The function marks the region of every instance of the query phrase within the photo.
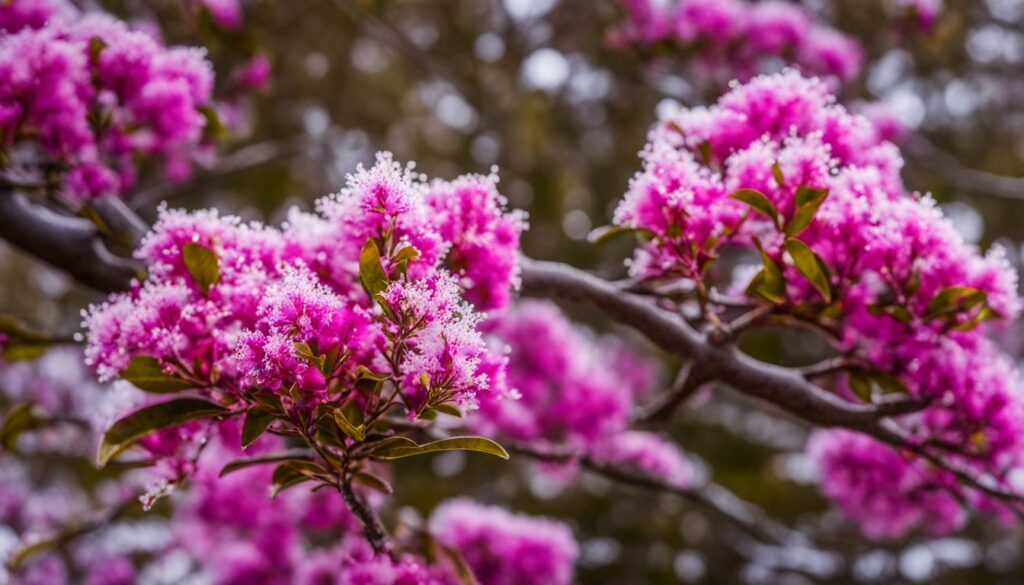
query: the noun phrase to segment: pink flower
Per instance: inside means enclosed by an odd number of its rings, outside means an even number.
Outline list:
[[[429,523],[430,532],[441,541],[458,549],[466,560],[481,585],[567,585],[573,581],[573,565],[580,551],[567,525],[550,519],[513,514],[499,507],[481,505],[466,499],[456,499],[444,503],[434,510]]]
[[[182,153],[197,150],[205,139],[206,118],[200,110],[212,104],[213,72],[202,51],[165,47],[145,33],[130,30],[124,23],[102,14],[81,15],[64,3],[17,0],[0,7],[0,29],[19,32],[0,35],[0,76],[7,80],[0,90],[0,128],[5,142],[37,141],[48,156],[68,167],[64,192],[71,201],[108,194],[121,195],[133,186],[136,172],[134,156],[141,155],[160,157],[188,167],[192,161]]]

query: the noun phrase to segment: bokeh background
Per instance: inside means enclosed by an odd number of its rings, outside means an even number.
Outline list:
[[[151,15],[172,43],[208,44],[221,72],[242,54],[265,53],[273,63],[272,88],[255,100],[250,132],[233,136],[216,166],[179,185],[145,179],[133,204],[150,220],[159,201],[188,208],[213,207],[250,218],[280,221],[289,206],[309,208],[314,199],[341,187],[345,174],[383,148],[431,176],[450,178],[466,172],[489,173],[496,164],[509,204],[529,211],[530,229],[524,240],[525,253],[620,277],[632,244],[624,237],[595,247],[585,240],[590,229],[606,224],[638,163],[637,153],[659,106],[671,99],[695,105],[714,99],[714,90],[691,85],[684,63],[668,59],[652,65],[607,45],[607,34],[623,16],[616,0],[257,0],[244,2],[247,23],[242,33],[228,34],[184,25],[178,0],[98,2],[119,15]],[[399,464],[395,511],[407,506],[426,512],[440,500],[461,494],[567,520],[583,545],[577,580],[583,584],[700,583],[1022,583],[1024,574],[1021,531],[975,520],[963,533],[937,540],[918,533],[898,542],[870,543],[836,514],[816,491],[814,472],[799,454],[809,429],[803,423],[725,391],[702,396],[667,429],[685,449],[705,461],[702,473],[814,539],[815,549],[787,550],[751,544],[717,519],[675,497],[626,488],[589,475],[567,486],[533,472],[525,462],[506,464],[456,452]],[[868,56],[863,78],[842,90],[844,103],[884,102],[912,131],[903,145],[908,186],[932,193],[965,236],[985,248],[998,241],[1018,261],[1024,229],[1024,4],[1021,0],[949,1],[930,34],[912,34],[885,26],[887,5],[883,0],[805,0],[821,19],[862,40]],[[81,307],[99,297],[7,247],[0,247],[0,309],[48,331],[76,331]],[[744,349],[766,360],[796,364],[814,349],[790,332],[766,331],[745,339]],[[610,329],[598,316],[566,306],[572,316],[601,332]],[[1002,341],[1018,356],[1021,334],[1011,324]],[[666,380],[677,364],[663,358]]]

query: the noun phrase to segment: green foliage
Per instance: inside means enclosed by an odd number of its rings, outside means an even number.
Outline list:
[[[6,451],[15,451],[18,437],[24,432],[46,427],[51,423],[49,418],[38,405],[31,403],[22,403],[11,407],[0,424],[0,444]]]
[[[258,408],[252,408],[246,414],[243,424],[241,436],[241,447],[244,449],[253,443],[263,434],[276,417],[271,412]]]
[[[762,193],[753,189],[739,189],[730,195],[730,197],[746,204],[755,210],[772,220],[777,229],[781,229],[782,223],[781,215],[773,203]]]
[[[760,241],[755,238],[755,244],[760,253],[763,265],[763,269],[755,275],[748,287],[748,294],[760,296],[776,304],[781,304],[787,301],[786,286],[784,276],[780,267],[765,251]]]
[[[7,339],[0,347],[2,347],[2,358],[7,361],[15,361],[37,359],[54,345],[55,340],[44,334],[34,331],[12,316],[6,315],[0,315],[0,334],[6,335]]]
[[[309,454],[304,451],[298,450],[267,454],[251,457],[241,458],[233,461],[224,466],[218,476],[223,477],[236,471],[259,465],[293,461],[312,462],[313,458]]]
[[[102,438],[97,457],[97,465],[102,468],[115,456],[131,446],[137,440],[150,434],[169,427],[191,421],[205,419],[228,413],[227,409],[213,402],[203,399],[190,397],[176,399],[148,406],[138,410],[115,422]]]
[[[592,230],[587,236],[587,241],[592,244],[599,244],[620,235],[632,234],[645,239],[652,239],[655,235],[651,230],[644,228],[633,228],[625,226],[611,225],[607,225]]]
[[[182,257],[188,271],[204,294],[208,294],[210,288],[218,283],[220,277],[218,256],[210,249],[200,244],[190,242],[185,244],[182,250]]]
[[[832,289],[827,268],[822,260],[803,242],[794,238],[788,238],[784,245],[795,265],[800,272],[822,296],[827,304],[832,302]]]
[[[816,189],[805,186],[800,186],[795,194],[796,206],[796,210],[792,218],[786,226],[784,231],[786,236],[793,237],[800,234],[804,230],[811,224],[818,210],[828,195],[828,189]]]
[[[489,439],[482,437],[466,436],[464,437],[451,437],[420,445],[406,439],[410,443],[394,444],[376,448],[372,451],[372,458],[384,460],[391,460],[435,452],[458,450],[473,451],[493,455],[507,460],[509,456],[506,450],[499,444]]]
[[[160,394],[169,393],[174,393],[196,387],[193,383],[175,376],[165,373],[163,367],[158,359],[148,356],[135,356],[127,368],[120,373],[121,378],[133,384],[138,388],[147,392]]]

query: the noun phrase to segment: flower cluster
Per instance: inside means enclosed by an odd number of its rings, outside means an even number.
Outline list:
[[[155,359],[159,373],[198,389],[206,396],[242,408],[251,405],[255,394],[273,393],[290,413],[306,421],[317,405],[356,402],[370,418],[401,402],[412,417],[448,401],[471,409],[480,394],[503,394],[500,357],[491,355],[477,328],[481,317],[463,294],[495,304],[507,298],[514,281],[520,219],[503,211],[500,196],[493,189],[467,196],[462,187],[448,189],[435,182],[428,194],[427,182],[382,154],[373,168],[359,168],[342,191],[317,203],[322,216],[293,211],[284,230],[218,215],[215,211],[184,212],[161,209],[159,221],[135,254],[148,266],[148,277],[128,292],[116,294],[86,314],[87,341],[86,360],[105,381],[122,375],[132,381],[131,366],[142,358]],[[455,181],[457,186],[494,184],[471,176]],[[468,278],[457,278],[448,268],[456,263]],[[492,247],[487,254],[474,251],[484,240]],[[393,382],[390,392],[381,392],[380,382]],[[452,224],[476,226],[453,231]]]
[[[379,583],[385,585],[456,585],[451,567],[407,554],[397,563],[384,556],[376,556],[359,534],[359,523],[333,494],[298,486],[272,498],[266,486],[270,478],[270,467],[252,467],[219,478],[222,467],[241,454],[238,448],[239,424],[222,423],[210,437],[188,489],[177,493],[170,503],[173,511],[166,520],[122,518],[109,522],[102,530],[67,542],[66,555],[44,549],[20,562],[10,571],[0,567],[0,579],[14,578],[16,583],[122,585],[151,580],[162,582],[192,580],[220,585],[263,584]],[[104,483],[94,494],[62,477],[43,486],[36,483],[27,465],[9,456],[0,466],[0,560],[6,561],[35,538],[54,534],[90,515],[94,507],[115,508],[131,501],[131,476]],[[279,438],[265,437],[250,447],[249,453],[264,453],[281,446]],[[323,542],[340,542],[334,546],[322,546]]]
[[[149,35],[129,29],[126,24],[101,13],[81,14],[67,3],[55,1],[17,0],[0,5],[0,43],[0,78],[6,80],[0,90],[0,150],[10,151],[8,158],[21,169],[46,177],[54,169],[61,171],[63,194],[73,201],[109,194],[120,195],[132,187],[136,179],[135,156],[158,156],[169,179],[188,175],[196,155],[208,150],[208,119],[212,111],[213,71],[202,49],[163,46]]]
[[[975,474],[991,476],[996,483],[1009,488],[1008,471],[1020,464],[1024,449],[1024,413],[1017,389],[1017,372],[985,338],[986,323],[993,318],[1011,318],[1019,313],[1016,276],[997,247],[984,256],[964,241],[930,198],[907,192],[899,175],[902,161],[897,150],[872,123],[837,106],[824,83],[792,71],[757,78],[731,91],[709,108],[680,109],[667,115],[656,125],[642,154],[643,166],[615,214],[616,224],[637,231],[649,240],[632,260],[631,273],[643,279],[689,279],[699,297],[707,297],[702,284],[723,247],[743,249],[760,260],[761,268],[751,279],[733,283],[736,301],[769,304],[773,313],[820,324],[846,362],[835,391],[852,401],[872,400],[884,392],[902,392],[932,401],[927,410],[901,418],[901,426],[921,446],[958,445],[949,457]],[[855,459],[839,452],[864,449],[840,436],[820,450],[828,493],[841,501],[845,510],[867,526],[883,521],[875,513],[914,501],[922,489],[954,490],[946,474],[915,459],[881,455]],[[908,468],[906,489],[869,490],[843,481],[874,477],[863,466],[892,466],[901,460]],[[956,498],[989,509],[996,505],[970,489],[960,487]],[[857,461],[858,471],[836,469]],[[873,490],[871,502],[859,495]]]
[[[774,66],[780,62],[799,68],[809,74],[826,76],[841,82],[851,81],[859,74],[862,58],[862,49],[855,40],[831,28],[818,24],[804,7],[781,0],[677,0],[666,2],[651,0],[623,0],[627,20],[612,34],[613,43],[620,47],[629,47],[651,54],[660,45],[670,45],[692,54],[694,74],[714,85],[721,86],[733,79],[745,80]]]
[[[446,259],[446,265],[466,281],[467,297],[483,310],[501,308],[509,303],[509,283],[517,280],[518,264],[516,255],[519,245],[519,237],[525,224],[525,215],[517,211],[510,214],[501,213],[506,201],[497,191],[497,179],[494,175],[486,177],[470,175],[451,182],[437,181],[432,183],[427,195],[428,205],[437,218],[441,239],[451,244]]]
[[[464,499],[456,499],[443,503],[431,515],[429,526],[432,533],[442,542],[458,550],[472,570],[480,585],[567,585],[573,582],[573,565],[579,553],[578,547],[568,526],[557,521],[514,514],[500,507],[486,506]]]
[[[481,400],[480,410],[467,422],[478,432],[542,446],[566,445],[606,461],[617,463],[650,473],[665,481],[678,485],[690,484],[692,478],[687,460],[678,448],[651,433],[627,430],[637,401],[649,392],[656,377],[654,365],[611,339],[598,339],[573,325],[554,304],[541,301],[523,301],[506,311],[495,314],[484,325],[490,344],[506,350],[508,361],[508,385],[515,389],[518,399],[490,395]]]

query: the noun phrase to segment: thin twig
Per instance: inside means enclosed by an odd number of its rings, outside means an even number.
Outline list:
[[[988,195],[1015,200],[1024,200],[1024,177],[1008,177],[966,167],[953,155],[941,149],[923,137],[917,136],[907,145],[907,149],[912,156],[926,163],[926,168],[939,174],[956,190],[971,193]]]
[[[168,200],[193,191],[201,185],[212,180],[240,172],[275,161],[299,155],[327,142],[332,134],[329,132],[323,135],[315,136],[306,134],[284,139],[272,140],[247,146],[220,158],[214,166],[180,182],[161,182],[147,189],[140,190],[131,197],[131,207],[136,210],[148,208],[162,201]]]
[[[524,443],[505,443],[511,452],[544,461],[575,461],[588,470],[620,483],[675,495],[717,516],[756,539],[779,544],[795,544],[805,539],[768,516],[764,511],[739,498],[727,489],[716,484],[708,484],[700,488],[686,487],[672,484],[643,472],[609,462],[565,448],[553,447],[544,448]]]
[[[672,386],[669,390],[658,395],[651,404],[640,410],[635,417],[635,422],[640,423],[667,419],[677,410],[679,406],[700,389],[708,379],[692,362],[687,362],[680,370]]]

